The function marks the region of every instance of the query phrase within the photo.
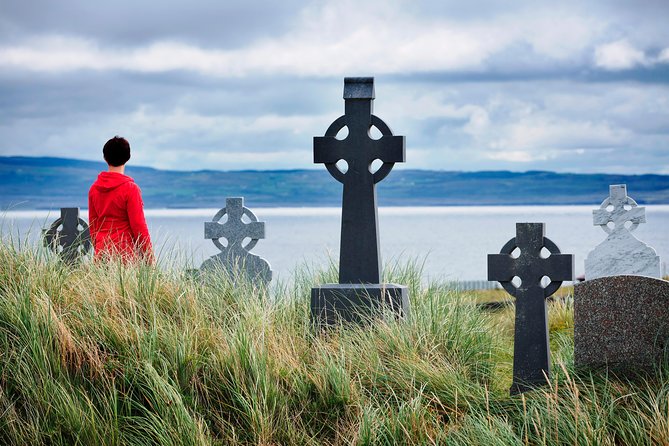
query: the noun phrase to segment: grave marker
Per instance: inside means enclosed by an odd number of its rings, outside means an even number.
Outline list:
[[[544,237],[544,223],[516,223],[516,235],[503,246],[499,254],[488,254],[488,280],[497,280],[507,292],[516,298],[516,308],[514,344],[513,384],[510,390],[512,394],[524,392],[532,388],[546,383],[546,378],[550,376],[550,355],[547,308],[545,299],[556,292],[564,280],[574,280],[574,255],[561,254],[557,246],[549,239]],[[542,286],[542,277],[548,277],[551,281],[546,287]],[[522,282],[517,286],[511,281],[517,276]],[[547,257],[541,254],[544,247],[550,253]],[[511,255],[517,248],[520,252],[516,258]]]
[[[60,208],[61,216],[47,229],[43,230],[43,244],[57,254],[58,254],[63,261],[69,264],[74,264],[78,262],[82,256],[87,255],[91,249],[91,244],[89,228],[88,224],[83,219],[79,217],[80,208]]]
[[[201,266],[201,271],[208,271],[225,270],[233,280],[238,279],[240,274],[252,281],[266,285],[271,281],[272,275],[271,267],[265,259],[249,252],[255,246],[259,240],[265,238],[265,222],[259,222],[255,214],[249,209],[244,206],[244,198],[227,198],[225,207],[214,216],[211,222],[205,222],[204,229],[204,235],[206,239],[211,239],[215,246],[222,252],[207,259]],[[227,240],[227,246],[220,242],[221,237]],[[222,224],[218,222],[225,216],[227,220]],[[245,246],[243,242],[247,238],[251,239]],[[249,221],[245,223],[244,218],[245,216]]]
[[[403,136],[393,136],[392,131],[382,120],[373,114],[374,78],[344,78],[345,113],[331,124],[323,137],[314,137],[314,163],[323,163],[330,174],[343,185],[342,214],[339,271],[339,284],[326,284],[312,289],[311,311],[313,320],[320,325],[332,325],[340,321],[353,322],[363,322],[389,309],[399,316],[407,315],[409,308],[408,291],[405,286],[393,284],[381,284],[381,271],[376,194],[376,184],[388,175],[396,162],[405,162],[405,140]],[[371,127],[376,127],[382,135],[378,140],[370,137]],[[346,126],[349,135],[340,140],[336,136]],[[380,160],[382,164],[374,173],[371,169],[374,160]],[[347,163],[346,171],[340,170],[337,164],[341,159]]]
[[[593,219],[594,225],[598,225],[608,234],[607,238],[589,253],[585,261],[585,280],[592,280],[600,277],[620,275],[639,275],[660,278],[660,259],[655,250],[636,238],[631,232],[635,230],[639,224],[646,222],[644,207],[639,207],[635,201],[627,195],[626,185],[610,185],[610,196],[603,201],[599,209],[593,211]],[[628,222],[632,223],[629,229],[625,226]],[[612,229],[609,224],[613,225]]]
[[[608,366],[621,369],[634,370],[651,369],[654,364],[666,359],[669,352],[669,281],[642,276],[624,275],[597,278],[576,284],[574,288],[574,365],[591,367]]]

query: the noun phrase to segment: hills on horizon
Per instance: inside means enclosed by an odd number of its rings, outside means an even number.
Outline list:
[[[472,172],[395,169],[377,188],[378,201],[380,206],[515,205],[555,205],[582,204],[597,205],[608,196],[609,184],[627,184],[629,195],[641,204],[669,204],[669,175],[646,174],[640,175],[559,173],[544,171],[513,172],[507,171],[488,171]],[[219,208],[224,206],[226,197],[243,196],[248,207],[307,206],[341,206],[342,185],[334,180],[325,169],[215,171],[211,170],[187,171],[171,171],[131,165],[125,170],[141,187],[146,208]],[[106,170],[106,163],[64,158],[40,157],[0,156],[0,210],[53,209],[61,207],[76,207],[87,208],[87,192],[100,171]]]

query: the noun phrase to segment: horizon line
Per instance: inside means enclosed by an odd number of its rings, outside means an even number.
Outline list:
[[[434,169],[410,168],[405,165],[396,165],[397,170],[406,171],[431,172],[452,173],[494,173],[499,172],[520,174],[535,173],[549,173],[561,175],[599,175],[622,176],[652,176],[669,177],[669,173],[629,173],[609,172],[605,173],[599,172],[564,172],[538,169],[518,170],[510,170],[506,169],[498,170],[456,170]],[[184,170],[166,169],[144,165],[136,165],[132,164],[128,167],[131,169],[135,168],[148,169],[165,172],[193,173],[194,172],[220,172],[224,173],[245,172],[281,172],[304,171],[319,171],[323,167],[315,166],[311,168],[302,167],[275,169],[256,169],[248,168],[232,170],[214,169],[198,169]],[[59,156],[40,156],[18,155],[0,155],[0,159],[41,159],[75,161],[86,163],[91,163],[104,165],[105,161],[76,158],[71,158]]]

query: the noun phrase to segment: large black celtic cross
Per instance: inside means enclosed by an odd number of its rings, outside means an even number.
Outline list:
[[[87,255],[91,248],[91,244],[89,226],[84,220],[79,217],[79,208],[61,208],[61,216],[47,229],[43,231],[43,240],[44,246],[49,248],[60,256],[63,261],[69,264],[73,264],[77,262],[81,256]]]
[[[569,254],[561,254],[557,246],[549,239],[544,237],[544,223],[516,223],[516,236],[504,245],[499,254],[488,254],[488,280],[499,281],[506,291],[516,298],[516,309],[514,343],[513,381],[511,394],[523,392],[546,382],[546,377],[550,377],[550,355],[547,308],[545,299],[557,291],[564,280],[572,280],[574,275],[574,256]],[[551,281],[546,287],[542,286],[542,277],[548,277]],[[512,281],[516,276],[521,282],[517,287]],[[550,253],[545,256],[541,254],[544,247]],[[521,252],[515,257],[511,254],[517,249]]]
[[[380,283],[381,276],[376,195],[375,184],[384,179],[391,171],[395,162],[405,162],[405,138],[401,136],[393,136],[392,131],[382,120],[373,114],[374,86],[374,78],[345,78],[344,85],[345,114],[331,124],[323,137],[314,137],[314,163],[324,163],[331,176],[343,184],[342,221],[340,251],[340,262],[339,283]],[[376,127],[383,135],[378,139],[373,139],[370,135],[371,127]],[[380,160],[383,164],[376,172],[372,172],[371,167],[374,160]],[[341,140],[335,137],[345,126],[348,130],[348,135]],[[336,163],[343,159],[348,165],[346,172],[339,169]]]

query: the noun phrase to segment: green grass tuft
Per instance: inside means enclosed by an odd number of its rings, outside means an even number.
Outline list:
[[[183,271],[142,265],[90,264],[69,268],[42,251],[5,241],[0,247],[0,444],[163,445],[430,445],[621,445],[669,444],[669,367],[663,366],[633,380],[598,371],[575,373],[573,366],[573,307],[569,298],[549,305],[553,376],[546,386],[522,396],[510,397],[513,330],[513,307],[487,314],[474,304],[488,298],[483,294],[459,292],[437,282],[422,284],[421,264],[417,261],[386,267],[386,280],[411,287],[412,312],[409,320],[380,322],[370,327],[336,330],[325,336],[316,336],[309,323],[309,298],[311,285],[336,281],[336,265],[319,270],[304,266],[295,272],[294,282],[273,285],[268,291],[220,277],[202,282]]]

